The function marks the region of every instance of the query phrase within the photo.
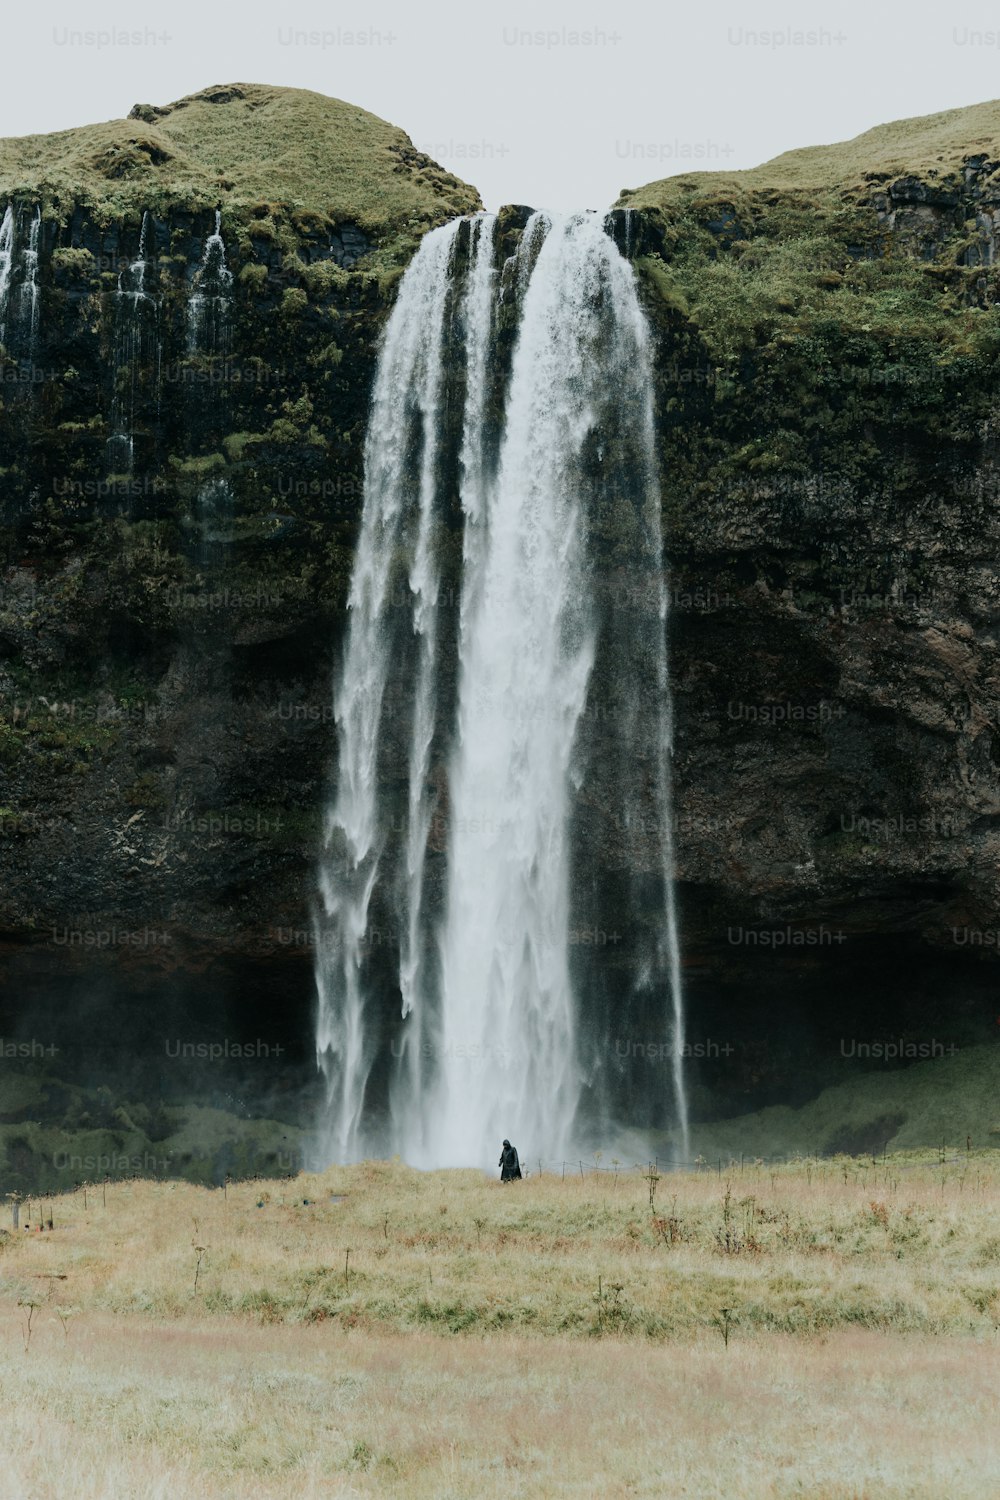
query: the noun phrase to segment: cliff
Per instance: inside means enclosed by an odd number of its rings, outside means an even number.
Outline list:
[[[108,1082],[116,1101],[183,1096],[243,1113],[242,1096],[285,1100],[285,1113],[307,1121],[312,1106],[310,893],[325,781],[331,762],[330,690],[360,509],[363,437],[378,338],[401,274],[426,228],[479,207],[478,195],[414,149],[405,133],[352,106],[301,91],[242,84],[209,89],[164,108],[138,104],[128,120],[0,144],[0,220],[10,203],[6,293],[0,230],[0,897],[1,1036],[28,1058],[31,1088],[6,1064],[0,1119],[111,1123],[113,1112],[78,1090]],[[207,258],[217,214],[225,253],[221,269]],[[135,1156],[125,1136],[85,1154]],[[198,1055],[222,1034],[232,1046],[225,1061]],[[192,293],[203,287],[205,328],[192,329]],[[207,1126],[179,1155],[203,1161]],[[250,1037],[261,1046],[248,1063],[239,1050]]]
[[[737,1043],[735,1092],[782,1082],[793,1102],[855,1070],[842,1062],[856,1043],[892,1036],[912,1059],[933,1042],[950,1054],[996,1035],[993,995],[1000,888],[998,474],[997,461],[1000,103],[880,127],[846,144],[792,152],[749,172],[689,174],[622,193],[661,347],[659,407],[674,608],[672,633],[677,722],[676,802],[691,1010],[705,1033]]]
[[[232,84],[101,126],[0,144],[0,212],[9,199],[15,245],[0,363],[0,959],[3,1036],[59,1053],[33,1054],[0,1103],[25,1182],[47,1165],[33,1120],[99,1132],[101,1150],[146,1150],[155,1121],[116,1118],[114,1100],[189,1101],[306,1124],[312,1101],[310,899],[333,731],[329,703],[360,509],[362,442],[378,336],[403,267],[426,228],[479,206],[477,194],[419,154],[401,132],[353,107],[298,91]],[[611,230],[636,267],[658,346],[657,412],[672,602],[670,640],[676,716],[675,816],[690,1034],[700,1118],[802,1101],[858,1072],[844,1044],[888,1036],[960,1050],[993,1039],[1000,896],[997,391],[1000,384],[1000,104],[880,128],[846,145],[791,153],[751,172],[690,174],[623,193]],[[653,1010],[622,1027],[621,1082],[653,1125],[667,1080],[638,1049],[669,1040]],[[218,214],[232,286],[223,330],[192,341],[189,303]],[[201,1126],[176,1149],[191,1172],[237,1160],[236,1129]],[[893,1138],[907,1123],[874,1108],[846,1144]],[[258,1051],[217,1059],[167,1049],[221,1038]],[[602,889],[609,932],[619,916],[611,880]],[[24,259],[37,215],[37,270]],[[133,287],[145,219],[142,290]],[[501,232],[519,234],[524,214],[510,213]],[[112,1096],[97,1106],[92,1089],[107,1078]],[[127,298],[149,299],[132,326]]]

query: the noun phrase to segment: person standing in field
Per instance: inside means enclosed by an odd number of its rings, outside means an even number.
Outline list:
[[[502,1150],[499,1165],[501,1169],[501,1181],[520,1180],[522,1175],[517,1151],[506,1138],[502,1145]]]

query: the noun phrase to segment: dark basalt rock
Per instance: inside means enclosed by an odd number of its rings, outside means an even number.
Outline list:
[[[371,252],[372,246],[363,232],[356,225],[344,224],[336,229],[331,238],[330,253],[334,261],[343,268],[350,269]]]
[[[893,203],[927,204],[937,207],[956,208],[961,200],[959,190],[925,182],[911,176],[898,179],[889,185],[888,194]]]

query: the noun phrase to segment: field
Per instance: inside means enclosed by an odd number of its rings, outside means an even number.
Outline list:
[[[22,1228],[8,1231],[0,1257],[0,1315],[3,1495],[90,1500],[375,1495],[486,1500],[502,1496],[876,1497],[989,1496],[1000,1488],[1000,1152],[922,1153],[806,1161],[775,1168],[749,1162],[670,1176],[606,1164],[503,1186],[474,1172],[417,1173],[397,1164],[373,1163],[285,1181],[233,1183],[224,1192],[181,1183],[115,1182],[20,1208]]]

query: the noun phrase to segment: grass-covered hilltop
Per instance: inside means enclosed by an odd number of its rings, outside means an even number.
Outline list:
[[[959,188],[970,160],[989,163],[988,178],[1000,170],[1000,99],[934,114],[885,123],[868,130],[849,141],[790,150],[752,169],[681,173],[634,188],[624,188],[619,199],[636,207],[656,208],[695,195],[715,195],[735,191],[830,193],[841,199],[848,194],[864,200],[873,184],[911,176],[927,181],[940,178],[940,186]]]
[[[97,223],[111,223],[147,210],[161,217],[179,209],[195,213],[220,206],[237,222],[289,220],[295,226],[313,231],[350,221],[375,239],[390,233],[414,233],[479,206],[478,194],[414,148],[406,133],[356,106],[305,90],[241,83],[207,88],[168,105],[136,104],[127,119],[0,142],[0,197],[29,196],[42,204],[44,214],[65,220],[81,204]]]
[[[0,592],[0,1037],[29,1051],[5,1053],[0,1096],[0,1157],[18,1188],[71,1186],[78,1160],[158,1162],[157,1172],[208,1178],[298,1164],[316,1104],[312,900],[324,794],[335,750],[330,699],[361,512],[364,444],[378,342],[405,266],[428,228],[479,207],[478,194],[417,152],[401,131],[352,106],[311,93],[249,84],[210,88],[169,106],[137,105],[129,119],[0,145]],[[637,268],[654,337],[675,730],[673,801],[689,1038],[694,1143],[736,1151],[744,1134],[762,1152],[983,1144],[998,1123],[989,1105],[1000,909],[999,413],[1000,409],[1000,104],[881,127],[847,144],[790,153],[750,172],[689,173],[624,192],[609,227]],[[663,1007],[654,996],[611,1036],[618,1098],[669,1153]],[[591,871],[602,930],[632,930],[614,850],[597,849]],[[461,586],[461,508],[457,500],[438,533],[443,601]],[[516,208],[500,213],[498,255],[510,255],[527,216]],[[883,1090],[885,1059],[922,1065]],[[593,953],[615,996],[616,948]],[[409,721],[403,704],[391,740],[403,764]],[[437,891],[444,849],[427,851]],[[460,373],[447,409],[462,410]]]
[[[865,364],[876,381],[880,370],[920,351],[925,363],[944,369],[955,359],[985,351],[994,327],[975,316],[995,301],[997,236],[1000,219],[1000,101],[881,126],[845,143],[791,151],[750,170],[686,173],[622,191],[619,202],[662,231],[661,252],[673,275],[659,280],[662,293],[693,318],[718,366],[725,368],[779,336],[785,343],[805,335],[831,336],[823,323],[835,320],[859,344],[803,348],[804,354],[846,355],[847,370],[827,369],[815,358],[817,381],[850,378],[850,367]],[[895,384],[913,383],[920,377],[898,370]]]

